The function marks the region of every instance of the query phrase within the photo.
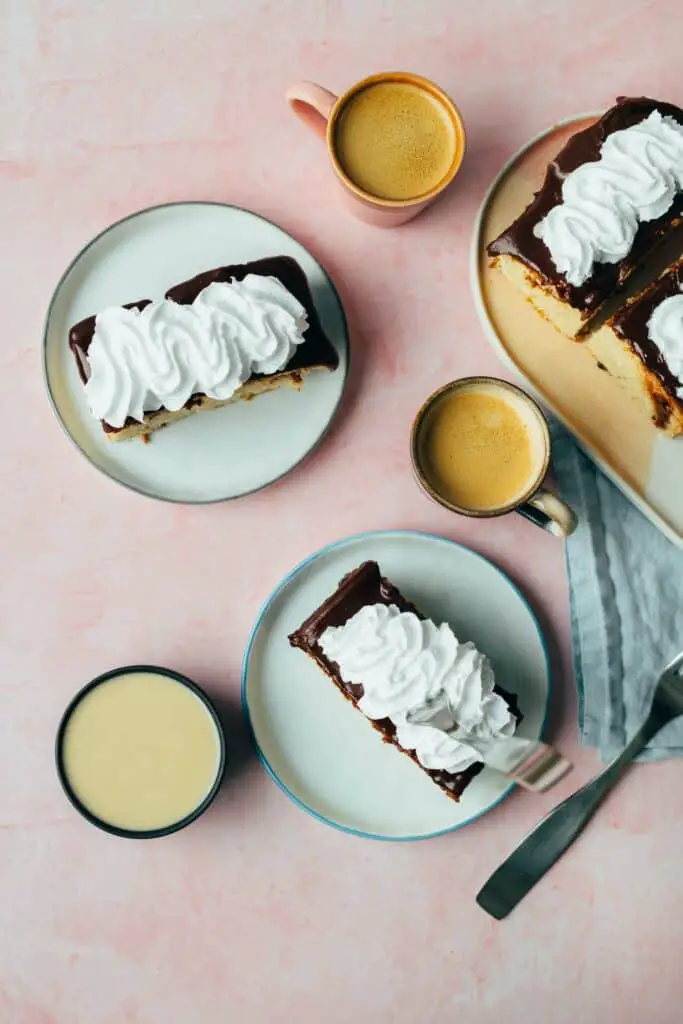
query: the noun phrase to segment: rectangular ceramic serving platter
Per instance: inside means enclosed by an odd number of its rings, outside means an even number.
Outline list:
[[[485,331],[501,358],[520,376],[529,390],[572,432],[585,451],[625,494],[671,541],[683,547],[683,438],[669,439],[654,427],[616,381],[598,367],[590,353],[580,344],[569,340],[536,312],[529,302],[498,272],[489,267],[485,246],[521,213],[541,184],[546,167],[571,135],[592,123],[598,115],[573,119],[539,135],[510,160],[487,192],[475,228],[472,247],[471,274],[473,293]],[[683,249],[681,238],[674,239],[671,253],[662,251],[648,271],[650,277]],[[633,289],[641,283],[634,279]]]

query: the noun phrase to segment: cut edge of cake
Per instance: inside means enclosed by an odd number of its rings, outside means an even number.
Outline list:
[[[657,297],[662,294],[661,302],[668,294],[677,294],[683,281],[683,256],[673,263],[654,281],[630,299],[597,330],[588,337],[586,345],[600,367],[617,379],[624,389],[658,428],[671,437],[683,435],[683,400],[677,395],[674,381],[667,382],[646,361],[645,353],[657,354],[656,345],[642,336],[652,312],[658,304]],[[629,326],[629,321],[641,319],[637,330]],[[660,352],[658,357],[667,365]]]
[[[141,437],[145,438],[158,430],[187,418],[199,412],[215,410],[243,400],[247,401],[285,385],[300,391],[305,376],[323,367],[316,366],[292,371],[284,371],[247,381],[236,390],[230,398],[223,400],[214,399],[206,395],[194,394],[180,410],[172,411],[164,408],[146,413],[143,422],[133,421],[117,429],[103,424],[104,432],[109,442],[114,443]]]
[[[490,259],[491,265],[495,270],[503,274],[511,284],[535,310],[543,319],[570,340],[577,342],[583,341],[590,330],[591,324],[599,314],[602,305],[587,316],[580,310],[573,307],[554,292],[552,286],[536,271],[525,263],[521,259],[509,254],[498,254]]]

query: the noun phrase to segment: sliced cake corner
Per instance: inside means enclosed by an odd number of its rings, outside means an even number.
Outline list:
[[[657,427],[671,436],[683,434],[683,256],[655,281],[630,300],[599,329],[590,336],[586,343],[596,360],[623,385]]]

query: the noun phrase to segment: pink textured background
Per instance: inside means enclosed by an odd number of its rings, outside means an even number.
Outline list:
[[[680,762],[637,769],[614,796],[581,842],[507,922],[498,925],[476,908],[473,897],[480,884],[543,810],[595,770],[594,754],[576,752],[562,545],[513,517],[493,523],[461,522],[427,502],[411,482],[405,440],[413,412],[428,391],[456,374],[500,370],[476,321],[468,287],[467,252],[475,210],[490,179],[517,146],[554,119],[606,105],[619,92],[651,93],[682,103],[680,4],[576,0],[570,3],[341,0],[119,0],[115,3],[1,0],[0,205],[3,238],[0,450],[3,558],[0,699],[0,1020],[4,1024],[287,1024],[291,1021],[510,1024],[531,1021],[667,1024],[681,1019],[683,789]],[[410,526],[455,537],[481,550],[507,569],[537,606],[556,656],[556,737],[579,761],[573,778],[545,799],[517,795],[489,817],[456,835],[415,845],[372,844],[329,830],[295,809],[248,757],[203,822],[172,839],[146,844],[113,840],[82,822],[64,801],[53,770],[53,737],[61,711],[75,689],[93,675],[121,662],[150,661],[177,667],[220,696],[238,724],[239,657],[258,606],[281,576],[312,549],[355,530]],[[345,406],[333,433],[314,457],[281,484],[238,503],[202,509],[169,507],[136,497],[96,474],[62,437],[43,393],[39,357],[42,317],[55,281],[76,250],[110,221],[147,204],[185,198],[224,200],[252,208],[290,229],[329,268],[346,304],[353,336],[353,370]],[[306,76],[339,90],[368,72],[402,67],[434,78],[456,99],[469,129],[469,152],[459,181],[447,199],[409,227],[386,235],[351,221],[334,205],[320,144],[288,114],[281,96],[292,79]]]

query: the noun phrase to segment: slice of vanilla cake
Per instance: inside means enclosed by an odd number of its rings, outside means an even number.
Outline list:
[[[604,301],[618,293],[631,274],[683,220],[683,110],[676,105],[644,98],[622,98],[595,123],[572,136],[548,167],[543,184],[523,213],[487,247],[492,264],[508,277],[542,315],[569,337],[582,338]]]
[[[467,742],[468,735],[493,743],[498,738],[512,736],[521,717],[516,698],[496,684],[491,663],[471,642],[460,642],[447,623],[437,624],[427,618],[383,575],[376,561],[367,561],[344,577],[337,588],[288,639],[290,643],[310,656],[346,698],[364,715],[384,739],[412,759],[448,797],[457,800],[483,768],[479,755]]]
[[[202,410],[214,409],[241,399],[251,398],[285,384],[300,388],[304,376],[315,369],[335,370],[339,362],[336,351],[322,329],[305,274],[297,262],[290,257],[280,256],[210,270],[171,288],[163,299],[110,307],[73,325],[68,336],[91,412],[100,421],[108,440],[117,441],[145,435]]]
[[[658,427],[673,436],[683,433],[683,256],[651,285],[634,297],[589,338],[586,344],[602,367],[620,380]]]

